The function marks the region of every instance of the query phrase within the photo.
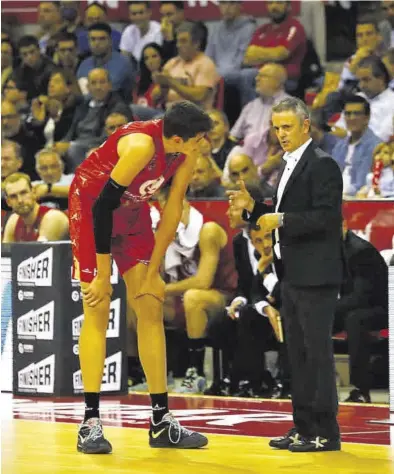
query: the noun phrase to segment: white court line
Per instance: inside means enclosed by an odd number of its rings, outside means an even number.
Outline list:
[[[345,432],[347,433],[341,432],[341,436],[346,435],[350,435],[363,434],[368,435],[366,434],[381,433],[386,433],[391,431],[389,430],[385,430],[381,431],[369,431],[351,432]]]

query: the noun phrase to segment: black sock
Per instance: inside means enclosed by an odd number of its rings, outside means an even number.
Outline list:
[[[99,393],[91,392],[86,392],[84,393],[85,399],[85,415],[84,422],[91,418],[99,418],[99,398],[100,394]]]
[[[205,338],[201,338],[197,339],[189,339],[189,367],[195,367],[199,376],[204,376],[204,367],[205,345]]]
[[[165,414],[168,413],[168,394],[166,391],[165,393],[155,394],[150,394],[152,407],[153,419],[153,423],[158,424],[162,419]]]

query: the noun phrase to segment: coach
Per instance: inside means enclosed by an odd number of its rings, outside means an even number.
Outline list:
[[[231,206],[244,209],[243,218],[256,222],[264,229],[273,231],[274,258],[276,271],[281,281],[282,303],[281,314],[285,328],[285,334],[292,375],[292,395],[294,427],[282,437],[270,440],[270,446],[295,452],[335,451],[341,449],[339,429],[336,417],[338,409],[332,342],[331,338],[334,314],[342,278],[341,226],[342,178],[339,167],[331,157],[316,146],[310,137],[310,124],[309,111],[301,100],[294,98],[287,98],[272,108],[272,122],[281,145],[285,152],[283,165],[271,206],[253,201],[241,181],[240,190],[228,192]]]

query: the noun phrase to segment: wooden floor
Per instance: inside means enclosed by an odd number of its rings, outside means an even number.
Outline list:
[[[115,447],[112,455],[90,456],[77,453],[75,449],[76,437],[76,424],[14,420],[5,423],[2,427],[2,474],[23,474],[108,473],[115,474],[119,473],[148,474],[152,473],[193,474],[238,474],[271,473],[292,474],[296,473],[365,474],[384,474],[393,472],[393,463],[389,446],[353,444],[344,444],[342,452],[307,454],[294,454],[282,451],[274,451],[268,447],[266,438],[210,434],[210,447],[197,451],[175,450],[154,450],[148,447],[146,429],[107,427],[105,433]]]
[[[388,408],[342,406],[340,416],[342,433],[345,440],[360,440],[360,442],[344,442],[342,452],[297,454],[268,448],[268,437],[282,433],[292,424],[289,415],[291,408],[289,403],[281,404],[264,401],[249,402],[245,401],[179,398],[172,401],[174,411],[187,427],[201,428],[209,437],[209,446],[201,450],[150,449],[148,445],[146,423],[150,410],[146,403],[146,397],[129,397],[116,401],[104,402],[102,412],[106,435],[113,445],[113,454],[92,456],[77,453],[76,448],[77,421],[81,419],[83,405],[80,400],[15,400],[9,399],[5,402],[0,397],[2,417],[2,474],[67,474],[71,473],[116,474],[124,473],[131,474],[277,474],[394,474],[393,449],[390,445],[390,423],[385,420],[388,414]]]

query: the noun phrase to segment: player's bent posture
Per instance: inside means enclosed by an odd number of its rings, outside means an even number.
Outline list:
[[[162,308],[164,297],[164,283],[159,274],[159,267],[168,246],[172,241],[181,217],[184,196],[190,180],[199,149],[211,127],[210,118],[197,105],[184,101],[171,106],[162,120],[130,123],[121,127],[113,134],[77,168],[70,192],[70,231],[73,253],[74,277],[80,279],[83,296],[84,320],[79,343],[80,360],[85,396],[85,418],[78,432],[78,450],[85,453],[111,453],[112,447],[104,437],[99,414],[99,395],[105,358],[106,334],[112,289],[110,283],[111,253],[126,283],[128,304],[133,308],[137,316],[139,354],[147,380],[151,398],[153,415],[150,423],[149,442],[152,447],[198,448],[207,445],[206,436],[184,429],[169,411],[166,381],[166,352]],[[173,175],[171,189],[159,229],[154,237],[152,230],[148,200]]]

